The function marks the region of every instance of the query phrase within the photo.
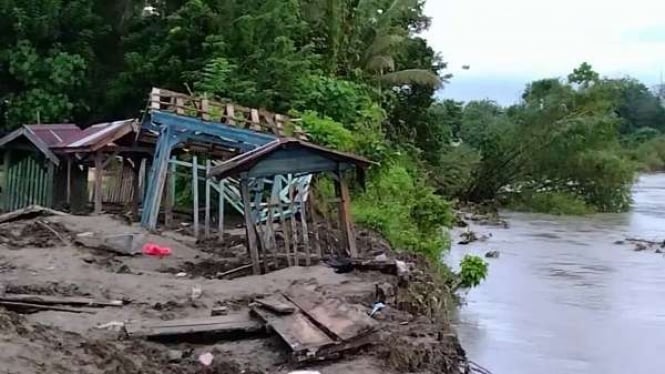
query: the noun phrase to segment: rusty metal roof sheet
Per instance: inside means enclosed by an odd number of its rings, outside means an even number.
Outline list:
[[[34,125],[24,125],[27,130],[31,132],[49,147],[53,147],[66,144],[80,137],[82,133],[82,130],[74,124],[46,124]]]
[[[82,134],[76,139],[67,144],[62,148],[70,148],[74,149],[89,148],[95,150],[110,144],[122,137],[135,130],[134,124],[136,120],[132,119],[126,120],[96,124],[82,131]]]

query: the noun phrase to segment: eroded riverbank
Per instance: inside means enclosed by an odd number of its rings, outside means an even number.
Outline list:
[[[635,252],[630,244],[619,245],[613,243],[630,236],[656,240],[665,239],[665,174],[643,175],[633,189],[634,206],[630,212],[623,214],[606,214],[587,217],[557,217],[537,214],[503,213],[511,228],[479,227],[478,234],[493,233],[486,241],[453,246],[450,257],[451,263],[457,263],[465,253],[483,254],[490,250],[500,250],[499,259],[490,259],[490,274],[483,284],[469,293],[458,317],[458,329],[462,343],[471,359],[483,364],[497,374],[506,373],[654,373],[663,371],[665,343],[661,335],[665,330],[665,256],[654,251]]]

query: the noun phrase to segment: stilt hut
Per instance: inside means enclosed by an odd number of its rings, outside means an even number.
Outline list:
[[[323,256],[319,247],[312,251],[309,245],[309,231],[306,224],[305,213],[306,196],[294,200],[292,189],[289,194],[289,200],[298,206],[290,212],[292,219],[288,222],[282,218],[287,217],[282,208],[279,195],[270,200],[276,203],[268,206],[269,218],[262,222],[259,213],[260,205],[252,203],[256,196],[264,193],[261,181],[265,178],[273,178],[279,175],[309,175],[327,173],[334,182],[337,196],[340,230],[344,252],[331,255],[346,255],[352,257],[359,257],[350,212],[350,196],[344,173],[350,170],[355,170],[361,182],[364,182],[365,171],[373,162],[351,154],[339,152],[297,139],[289,138],[281,138],[254,150],[242,154],[211,169],[208,176],[221,180],[232,177],[238,177],[240,181],[240,191],[245,211],[245,221],[247,237],[247,245],[255,275],[261,272],[261,263],[265,264],[267,272],[268,257],[272,255],[275,259],[283,254],[290,264],[300,265],[299,256],[305,265],[310,265],[312,254],[320,260]],[[291,240],[286,240],[283,253],[278,253],[275,237],[275,224],[281,224],[283,236],[291,236]],[[293,221],[296,211],[300,219],[300,227]],[[291,230],[285,227],[291,225]],[[263,253],[259,254],[259,247]],[[273,223],[273,217],[277,218]]]

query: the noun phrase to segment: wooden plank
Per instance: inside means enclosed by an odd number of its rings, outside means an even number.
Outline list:
[[[173,162],[176,156],[173,156],[169,164],[165,182],[164,206],[164,217],[165,227],[169,228],[173,226],[173,210],[175,199],[174,200],[175,192],[174,190],[175,186],[175,180],[176,176],[174,172],[175,166],[176,166]]]
[[[199,209],[198,172],[198,164],[197,157],[195,154],[192,158],[192,182],[193,204],[193,216],[194,236],[198,238],[199,236]]]
[[[46,305],[34,304],[30,303],[18,302],[0,301],[0,306],[12,310],[26,310],[49,311],[55,311],[77,313],[95,314],[95,312],[87,310],[81,309],[54,306]]]
[[[94,160],[95,166],[94,189],[94,210],[96,214],[100,214],[102,211],[102,188],[103,162],[102,157],[103,157],[101,152],[96,152]]]
[[[256,275],[260,274],[260,265],[257,244],[256,230],[255,227],[251,212],[250,199],[250,195],[248,181],[244,176],[240,181],[241,193],[243,203],[248,246],[248,249],[253,266],[253,273]]]
[[[339,172],[339,179],[336,183],[338,187],[341,202],[339,206],[339,217],[345,244],[352,258],[357,258],[358,254],[356,244],[355,234],[352,226],[350,212],[350,197],[348,187],[343,178],[343,175]]]
[[[66,215],[68,214],[50,209],[41,206],[35,205],[34,205],[7,213],[0,215],[0,223],[8,222],[13,221],[26,217],[31,217],[35,215],[40,215],[46,213],[52,215]]]
[[[296,358],[300,360],[315,356],[319,349],[334,344],[334,341],[324,333],[317,327],[300,311],[287,315],[277,315],[258,307],[254,307],[251,311],[262,320],[273,330],[277,333],[280,337],[289,347]]]
[[[21,302],[44,305],[61,305],[78,306],[101,307],[123,307],[123,302],[119,300],[117,301],[98,301],[93,299],[80,297],[67,297],[43,295],[21,294],[5,294],[0,296],[0,301],[13,302]]]
[[[49,162],[47,168],[47,179],[46,183],[47,187],[47,191],[46,206],[49,207],[53,207],[54,205],[53,197],[54,189],[54,180],[55,168],[55,164]]]
[[[210,177],[211,162],[209,158],[206,161],[206,169],[205,192],[205,216],[204,221],[205,239],[210,237],[211,213],[210,207],[211,201],[211,186],[212,180],[209,179]]]
[[[2,204],[0,204],[5,210],[9,210],[9,205],[8,203],[10,194],[11,168],[11,149],[4,149],[3,168],[3,174],[2,197]]]
[[[252,319],[248,313],[237,313],[228,315],[209,317],[198,319],[191,319],[175,320],[163,322],[138,322],[125,325],[125,330],[129,336],[152,338],[181,336],[185,335],[208,334],[239,334],[254,333],[262,331],[264,327],[259,321]]]
[[[377,325],[376,322],[365,313],[339,299],[335,298],[323,297],[323,295],[305,289],[301,287],[291,287],[287,292],[286,296],[288,300],[294,303],[301,311],[314,320],[319,327],[343,341],[349,341],[357,337],[368,333],[374,331]]]
[[[220,242],[223,242],[224,238],[224,196],[225,196],[224,192],[225,184],[224,179],[219,182],[219,188],[218,211],[218,233]]]
[[[67,174],[66,179],[67,177],[66,184],[66,201],[69,206],[71,203],[71,186],[72,182],[71,173],[72,162],[71,157],[67,156],[67,166],[66,164],[67,170]]]
[[[289,219],[290,223],[290,227],[292,238],[293,260],[295,266],[299,266],[298,245],[298,234],[296,221],[295,216],[295,206],[294,199],[295,201],[293,180],[290,177],[287,183],[288,183],[289,209],[292,212]]]
[[[290,314],[295,313],[296,307],[283,296],[278,294],[263,298],[253,300],[261,306],[266,309],[272,312],[279,314]]]

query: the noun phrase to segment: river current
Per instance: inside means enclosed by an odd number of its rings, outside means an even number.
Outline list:
[[[493,234],[488,240],[467,245],[453,245],[448,260],[456,264],[467,253],[482,255],[489,250],[500,250],[500,258],[488,260],[490,267],[487,280],[465,296],[465,303],[457,313],[457,329],[469,358],[497,374],[537,373],[541,374],[614,373],[648,374],[665,373],[665,256],[652,250],[634,251],[634,244],[614,244],[628,236],[661,241],[665,238],[665,174],[642,175],[633,188],[633,209],[625,214],[601,214],[584,217],[559,217],[539,214],[504,212],[502,216],[511,224],[508,229],[485,226],[474,228],[480,234]]]

